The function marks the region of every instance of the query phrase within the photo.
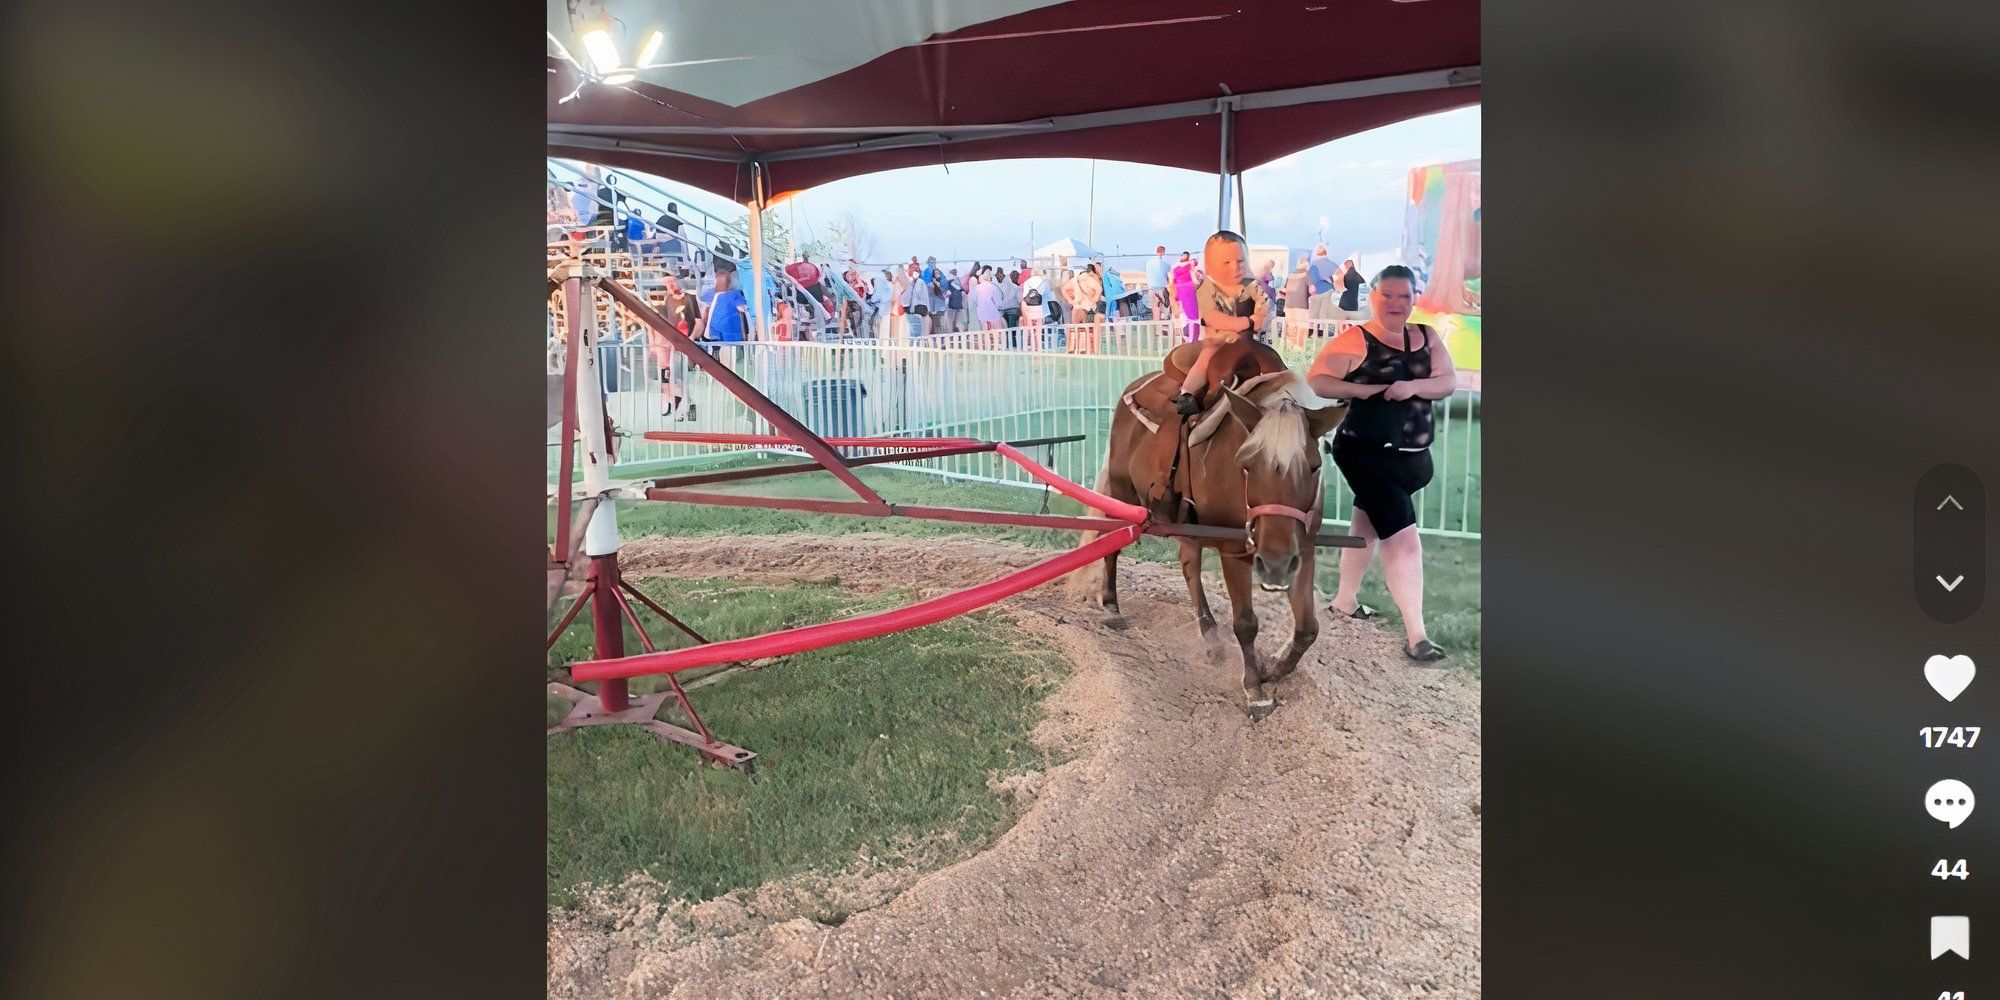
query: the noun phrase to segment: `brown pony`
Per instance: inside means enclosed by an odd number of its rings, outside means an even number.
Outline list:
[[[1179,512],[1155,508],[1158,519],[1248,529],[1248,543],[1180,539],[1180,560],[1201,633],[1212,659],[1220,661],[1220,641],[1214,634],[1216,623],[1200,581],[1204,546],[1218,548],[1233,615],[1233,631],[1242,651],[1244,694],[1254,713],[1273,706],[1276,682],[1292,673],[1319,633],[1314,586],[1315,550],[1312,539],[1319,526],[1323,498],[1318,441],[1338,424],[1347,407],[1315,396],[1301,378],[1287,371],[1245,383],[1249,396],[1223,388],[1207,437],[1189,447],[1176,480],[1192,507]],[[1128,406],[1115,406],[1108,456],[1096,488],[1102,493],[1132,503],[1145,503],[1149,473],[1135,466],[1134,456],[1152,433]],[[1288,650],[1266,670],[1254,650],[1258,626],[1252,600],[1252,577],[1265,591],[1288,591],[1295,626]],[[1117,552],[1104,558],[1098,604],[1117,615]],[[1128,397],[1155,376],[1147,375],[1126,388]]]

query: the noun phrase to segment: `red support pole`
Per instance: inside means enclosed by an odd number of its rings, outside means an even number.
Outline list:
[[[618,658],[624,656],[622,605],[618,592],[619,575],[616,555],[592,556],[590,575],[595,643],[594,659]],[[598,698],[602,712],[611,713],[623,711],[629,707],[627,685],[624,679],[607,678],[599,680]]]
[[[586,589],[578,595],[562,621],[550,635],[545,649],[551,649],[569,627],[581,610],[594,594],[594,589]]]
[[[712,744],[717,742],[707,729],[687,697],[685,690],[673,675],[669,673],[666,677],[673,695],[702,738]],[[645,630],[634,609],[623,593],[618,593],[625,618],[629,620],[639,637],[646,652],[652,653],[657,651]],[[636,589],[620,580],[621,588],[643,598]]]

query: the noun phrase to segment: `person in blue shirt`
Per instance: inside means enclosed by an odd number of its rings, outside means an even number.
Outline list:
[[[1328,255],[1326,245],[1317,246],[1308,269],[1311,297],[1308,308],[1309,317],[1314,320],[1333,320],[1337,299],[1334,295],[1335,281],[1339,268]]]
[[[743,342],[749,326],[746,301],[742,292],[735,287],[735,271],[724,270],[716,272],[716,288],[712,300],[706,303],[709,339],[721,342]]]
[[[1107,265],[1103,269],[1102,281],[1104,292],[1104,299],[1109,317],[1116,318],[1124,304],[1119,301],[1127,294],[1122,278],[1115,267]]]
[[[1165,256],[1167,247],[1159,244],[1154,258],[1148,259],[1145,265],[1147,285],[1147,298],[1152,319],[1171,319],[1172,314],[1168,297],[1170,293],[1168,284],[1169,264]]]

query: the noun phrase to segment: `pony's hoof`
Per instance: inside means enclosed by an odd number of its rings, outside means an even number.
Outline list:
[[[1269,716],[1277,706],[1276,698],[1267,696],[1261,697],[1251,697],[1246,700],[1245,707],[1246,712],[1254,722],[1259,721]]]

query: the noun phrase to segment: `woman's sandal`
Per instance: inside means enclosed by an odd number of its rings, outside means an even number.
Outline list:
[[[1406,656],[1415,661],[1426,662],[1439,660],[1446,658],[1447,654],[1443,649],[1427,639],[1423,639],[1413,646],[1407,646],[1405,650]]]
[[[1359,620],[1368,620],[1378,616],[1379,612],[1375,609],[1362,603],[1358,602],[1354,611],[1345,613],[1346,617]],[[1342,614],[1334,605],[1329,604],[1326,610],[1337,615]]]

